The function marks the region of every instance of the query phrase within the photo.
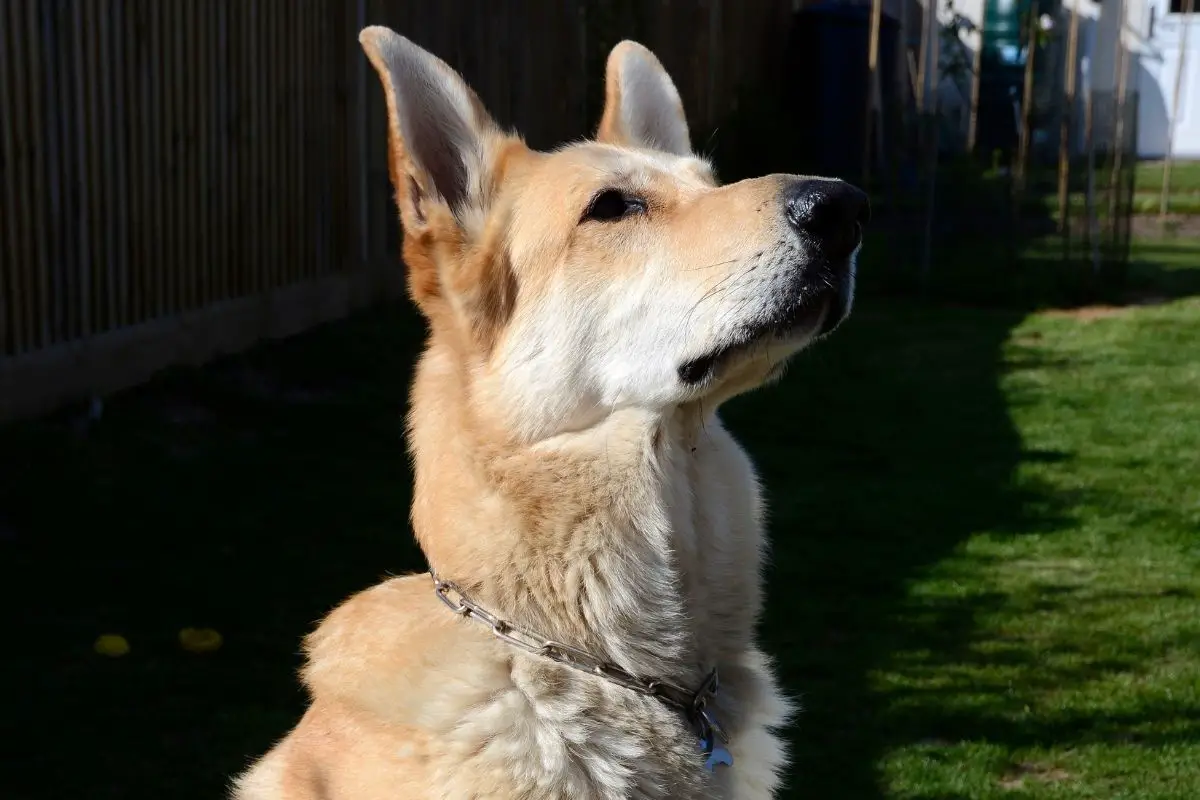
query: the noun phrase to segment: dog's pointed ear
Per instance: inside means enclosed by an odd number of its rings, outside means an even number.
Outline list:
[[[614,144],[660,150],[678,155],[691,154],[690,136],[682,102],[676,86],[658,59],[649,49],[634,41],[626,40],[617,44],[608,57],[606,69],[606,92],[605,107],[597,135],[598,141]]]
[[[482,188],[486,139],[498,129],[478,98],[452,67],[406,38],[385,27],[373,26],[363,29],[358,39],[384,87],[388,121],[389,168],[404,226],[409,231],[424,229],[434,206],[445,206],[458,216],[469,203],[480,198],[472,196]]]

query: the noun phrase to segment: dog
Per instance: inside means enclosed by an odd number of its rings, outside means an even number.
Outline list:
[[[779,378],[790,356],[832,332],[849,315],[868,202],[863,192],[843,181],[781,174],[721,185],[708,161],[694,155],[679,93],[658,59],[642,45],[623,40],[607,58],[604,111],[595,138],[539,153],[497,125],[472,90],[449,65],[388,28],[368,27],[358,37],[386,98],[390,175],[400,216],[409,295],[427,321],[428,338],[412,384],[407,436],[416,476],[410,521],[432,571],[394,578],[345,600],[307,638],[303,679],[312,701],[296,727],[232,784],[235,800],[288,800],[770,798],[780,786],[788,755],[780,732],[794,712],[754,636],[763,601],[764,509],[753,464],[716,416],[723,401]]]

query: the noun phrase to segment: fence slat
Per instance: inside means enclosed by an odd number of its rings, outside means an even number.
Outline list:
[[[134,320],[148,320],[153,318],[157,302],[156,287],[151,270],[155,262],[155,217],[153,197],[146,178],[152,171],[153,148],[151,142],[153,127],[152,105],[153,99],[152,67],[150,43],[152,36],[151,20],[146,8],[135,2],[126,11],[128,39],[127,68],[136,86],[129,105],[133,134],[128,149],[131,171],[129,183],[136,213],[135,242],[135,261],[132,268],[134,292],[131,302]]]
[[[170,189],[169,201],[168,258],[165,269],[172,286],[169,314],[175,315],[190,309],[187,300],[192,273],[187,226],[187,214],[190,189],[187,185],[186,132],[186,105],[192,101],[187,92],[187,75],[184,66],[186,41],[191,39],[193,32],[189,30],[185,37],[186,20],[183,3],[176,2],[167,6],[168,46],[165,52],[165,67],[168,78],[168,89],[165,94],[169,98],[168,129],[164,144],[167,151],[167,169],[165,179]]]
[[[213,298],[220,302],[229,298],[228,275],[230,256],[229,204],[218,201],[230,190],[228,161],[230,120],[227,84],[229,79],[228,64],[228,2],[221,0],[214,5],[210,45],[213,49],[214,68],[210,85],[209,100],[212,104],[214,113],[210,114],[211,128],[209,134],[214,153],[210,167],[213,182],[210,215],[212,226],[210,234],[213,241],[211,270]]]
[[[74,109],[69,87],[71,72],[61,39],[58,4],[41,4],[43,24],[43,77],[46,83],[48,102],[45,106],[48,151],[46,160],[49,200],[49,218],[46,222],[49,229],[52,221],[66,219],[70,211],[65,190],[70,184],[70,176],[73,166],[72,150],[67,134],[70,112]],[[77,305],[73,291],[74,283],[66,280],[73,267],[72,240],[77,233],[74,223],[48,237],[52,256],[49,264],[51,293],[53,343],[59,343],[70,339],[73,308]]]
[[[251,118],[249,144],[265,140],[263,121],[265,99],[262,92],[262,49],[259,45],[260,33],[260,0],[249,0],[246,41],[248,64],[246,79],[251,90],[247,100],[247,110]],[[246,292],[251,293],[262,291],[265,287],[262,277],[263,259],[262,193],[253,191],[253,183],[247,190],[251,223],[246,232],[247,243],[251,245],[248,263],[249,280]],[[256,184],[265,184],[264,159],[247,158],[245,167],[257,176]]]
[[[196,72],[197,88],[195,119],[195,132],[198,160],[197,169],[198,175],[197,186],[199,213],[196,229],[198,257],[201,277],[197,297],[197,307],[204,307],[215,301],[215,278],[216,264],[213,234],[216,228],[213,212],[213,203],[216,188],[213,181],[215,148],[212,136],[212,120],[218,116],[213,98],[212,87],[217,52],[213,33],[218,3],[214,4],[210,1],[194,9],[194,17],[199,33],[196,47],[198,68]]]
[[[3,246],[0,257],[8,259],[0,265],[0,356],[19,353],[24,349],[25,327],[22,313],[26,288],[23,284],[18,266],[25,257],[18,214],[18,193],[20,186],[20,164],[23,157],[18,129],[21,119],[15,95],[20,88],[15,77],[18,63],[22,56],[21,38],[12,34],[19,28],[20,4],[12,3],[0,10],[0,42],[12,44],[0,52],[0,118],[7,120],[0,128],[0,193],[0,235]]]
[[[280,37],[283,14],[279,0],[270,0],[267,6],[268,13],[264,30],[264,56],[265,68],[267,139],[271,144],[267,149],[269,195],[265,197],[267,241],[271,243],[270,256],[263,260],[267,278],[266,288],[271,289],[282,283],[281,276],[285,268],[286,251],[283,244],[282,225],[289,199],[284,196],[281,164],[286,152],[286,145],[281,135],[281,113],[285,89],[282,85],[282,62],[280,58]]]
[[[250,165],[245,161],[244,144],[249,141],[250,117],[247,71],[249,49],[247,45],[247,3],[231,6],[230,21],[230,35],[231,71],[242,77],[229,87],[235,122],[229,133],[232,175],[231,179],[235,192],[230,220],[234,232],[231,238],[235,248],[231,270],[231,297],[244,295],[244,283],[248,270],[247,246],[250,211],[248,200],[250,181]]]
[[[109,150],[113,171],[113,179],[109,188],[108,200],[115,210],[116,228],[108,268],[116,274],[114,311],[115,317],[114,325],[118,327],[130,324],[129,298],[130,294],[130,208],[133,202],[128,192],[126,149],[132,127],[128,123],[128,108],[127,94],[129,89],[125,69],[125,37],[124,0],[112,0],[107,12],[108,27],[104,60],[117,62],[105,73],[111,101],[112,135],[109,139]]]
[[[176,28],[180,34],[178,50],[175,54],[177,60],[179,80],[184,101],[181,105],[179,116],[178,146],[179,182],[181,188],[179,214],[181,233],[179,240],[183,251],[181,255],[184,264],[181,306],[185,311],[191,311],[198,307],[204,268],[201,258],[202,248],[197,228],[201,217],[200,205],[201,187],[199,176],[199,160],[196,111],[200,105],[198,78],[203,66],[198,54],[198,47],[200,32],[195,19],[195,0],[177,0],[180,20]]]
[[[104,314],[103,329],[111,329],[120,326],[118,306],[119,288],[119,275],[123,260],[118,258],[116,253],[121,232],[122,203],[114,195],[120,179],[117,170],[116,145],[119,141],[114,116],[117,86],[114,76],[111,52],[112,1],[99,0],[96,12],[96,28],[94,32],[96,48],[93,52],[96,62],[93,67],[96,74],[97,88],[95,99],[99,112],[97,122],[100,131],[97,160],[104,176],[97,189],[98,205],[102,210],[107,221],[103,228],[104,243],[97,276],[105,282]]]
[[[149,293],[154,298],[147,313],[148,320],[164,316],[167,309],[167,289],[165,240],[166,208],[167,195],[156,195],[158,181],[169,180],[165,167],[163,144],[166,114],[163,99],[163,55],[164,24],[162,18],[162,4],[152,3],[149,7],[146,41],[148,45],[144,67],[147,85],[145,107],[141,110],[147,123],[146,136],[146,160],[141,176],[145,193],[148,216],[147,235],[148,243],[147,262],[145,266]]]
[[[105,300],[108,288],[105,284],[103,248],[107,235],[110,210],[106,208],[101,195],[103,187],[108,181],[100,151],[105,136],[98,99],[100,72],[97,37],[99,30],[97,15],[99,0],[75,4],[76,48],[77,90],[80,108],[79,127],[74,136],[80,144],[81,162],[79,191],[81,207],[81,241],[84,306],[82,337],[88,337],[95,330],[105,330],[112,324],[105,318]]]

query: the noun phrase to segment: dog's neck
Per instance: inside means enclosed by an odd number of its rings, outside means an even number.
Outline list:
[[[485,438],[473,419],[455,375],[434,349],[422,362],[414,388],[410,440],[415,462],[414,530],[431,565],[440,576],[455,582],[489,612],[535,633],[580,648],[638,674],[694,681],[703,676],[720,642],[706,642],[693,623],[708,611],[698,597],[709,534],[696,528],[711,524],[694,500],[707,490],[697,483],[712,449],[705,445],[707,426],[719,424],[695,405],[676,408],[666,414],[635,410],[616,411],[595,427],[529,446]]]

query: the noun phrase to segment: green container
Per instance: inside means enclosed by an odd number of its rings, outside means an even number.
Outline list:
[[[983,42],[986,60],[1006,66],[1024,66],[1025,56],[1022,47],[1021,23],[1023,17],[1030,10],[1032,3],[1028,0],[987,0],[984,10],[985,20]]]

